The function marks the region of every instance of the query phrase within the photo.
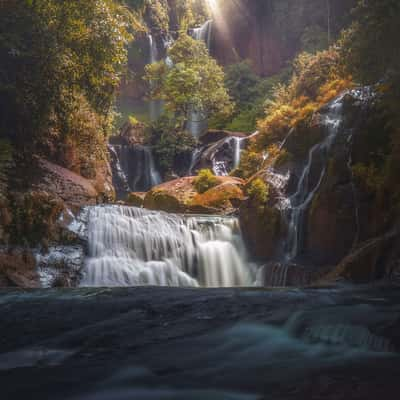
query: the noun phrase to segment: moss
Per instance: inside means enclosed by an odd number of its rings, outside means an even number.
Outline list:
[[[239,186],[234,184],[222,184],[210,189],[202,194],[197,194],[192,201],[192,205],[196,206],[211,207],[222,209],[235,208],[244,198],[243,192]]]
[[[126,202],[127,204],[134,207],[142,207],[144,204],[144,200],[145,194],[143,193],[130,193],[127,195]]]
[[[262,179],[258,178],[256,178],[248,183],[245,188],[245,192],[251,201],[259,205],[263,205],[268,202],[269,196],[269,187]]]
[[[144,206],[149,209],[154,210],[160,210],[168,212],[184,212],[184,209],[177,198],[161,190],[153,190],[146,195],[144,202]]]
[[[205,193],[205,192],[219,184],[218,178],[214,175],[212,171],[208,169],[204,169],[199,171],[198,176],[195,178],[194,182],[194,186],[198,193],[201,194]]]

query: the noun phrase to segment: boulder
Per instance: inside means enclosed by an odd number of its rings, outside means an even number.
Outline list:
[[[93,205],[97,203],[99,199],[99,193],[91,181],[69,170],[45,160],[41,159],[39,161],[39,172],[32,187],[36,190],[48,192],[63,200],[68,207],[75,210],[85,205]]]
[[[143,207],[146,194],[145,192],[132,192],[127,195],[125,203],[126,202],[129,206],[138,207]]]
[[[242,179],[227,177],[217,177],[219,184],[215,187],[202,194],[198,194],[194,186],[195,177],[184,177],[156,186],[146,194],[144,201],[144,207],[153,210],[160,210],[173,213],[200,213],[204,214],[215,213],[223,213],[229,211],[233,211],[238,201],[242,201],[243,195],[241,187],[243,183]]]

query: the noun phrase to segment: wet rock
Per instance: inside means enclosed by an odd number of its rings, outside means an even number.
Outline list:
[[[216,175],[223,176],[227,176],[232,170],[238,166],[240,159],[240,151],[245,148],[248,142],[246,139],[246,134],[224,131],[210,131],[200,138],[201,146],[193,158],[190,173],[193,174],[202,169],[211,169]]]
[[[309,271],[307,271],[305,267],[295,264],[289,264],[277,262],[270,262],[259,269],[257,276],[257,281],[261,286],[270,287],[300,287],[305,286],[311,282],[311,275]]]
[[[81,277],[81,270],[83,267],[85,255],[83,246],[55,246],[49,248],[47,252],[43,254],[40,251],[35,254],[40,282],[42,287],[76,287]]]

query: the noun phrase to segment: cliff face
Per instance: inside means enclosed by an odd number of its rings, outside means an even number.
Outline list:
[[[220,1],[219,12],[214,14],[213,36],[211,52],[223,66],[244,59],[249,59],[252,63],[256,72],[262,75],[267,76],[276,73],[301,49],[302,41],[313,40],[328,41],[328,30],[333,38],[344,25],[355,0],[300,0],[296,1],[286,0],[240,0],[238,1]]]

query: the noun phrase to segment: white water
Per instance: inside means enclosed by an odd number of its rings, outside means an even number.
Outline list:
[[[88,232],[89,255],[86,261],[81,286],[134,286],[138,285],[227,287],[236,286],[247,286],[252,284],[252,275],[246,259],[246,252],[243,244],[237,219],[232,217],[216,217],[208,216],[188,217],[123,206],[99,206],[89,208],[87,232]]]
[[[194,27],[192,35],[195,40],[202,40],[206,43],[207,49],[210,49],[212,31],[212,27],[213,21],[211,20],[207,20],[201,27],[195,28]]]
[[[336,99],[329,105],[327,113],[323,117],[322,124],[325,126],[326,136],[323,141],[313,146],[309,152],[308,159],[299,180],[296,192],[286,200],[287,207],[286,214],[288,222],[288,236],[286,242],[285,257],[287,261],[295,259],[300,251],[303,239],[303,231],[304,215],[312,201],[324,178],[327,166],[329,152],[341,127],[342,117],[342,105],[343,95]],[[314,161],[318,158],[323,160],[319,177],[314,187],[310,187],[310,174]]]
[[[109,149],[112,155],[113,163],[113,173],[118,179],[118,183],[114,181],[117,191],[122,192],[126,191],[131,192],[142,191],[146,191],[159,184],[162,182],[161,177],[156,168],[151,149],[147,146],[137,145],[130,146],[126,145],[109,145]]]

